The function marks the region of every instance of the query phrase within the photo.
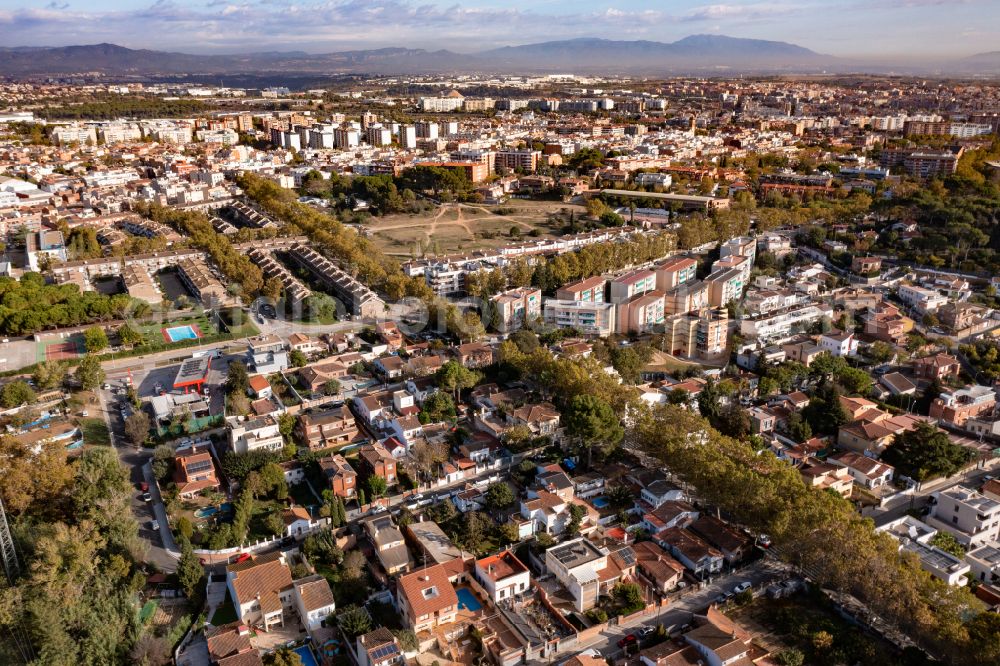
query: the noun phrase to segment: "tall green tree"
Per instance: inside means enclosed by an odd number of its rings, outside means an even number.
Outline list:
[[[106,376],[99,360],[91,354],[87,354],[80,362],[75,373],[75,378],[85,390],[93,390],[100,386],[104,381]]]
[[[563,416],[563,420],[569,435],[579,441],[590,457],[595,447],[599,447],[603,454],[613,450],[622,440],[624,433],[619,416],[607,402],[594,395],[579,395],[573,398]]]

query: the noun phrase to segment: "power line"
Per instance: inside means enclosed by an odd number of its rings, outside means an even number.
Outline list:
[[[0,555],[3,559],[4,568],[10,587],[14,586],[21,573],[21,569],[14,540],[7,520],[6,513],[2,500],[0,500]],[[34,661],[35,655],[29,638],[22,621],[17,620],[7,626],[11,641],[25,664]]]

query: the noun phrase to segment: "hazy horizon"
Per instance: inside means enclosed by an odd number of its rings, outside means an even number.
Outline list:
[[[674,41],[696,33],[788,42],[825,54],[854,60],[879,59],[887,62],[932,61],[936,58],[958,58],[1000,49],[1000,3],[982,0],[803,0],[709,4],[679,0],[610,2],[551,0],[499,2],[491,0],[382,0],[339,0],[293,3],[288,0],[209,1],[177,0],[18,0],[18,8],[6,8],[10,0],[0,0],[0,41],[9,46],[66,46],[107,42],[127,47],[198,54],[235,54],[268,51],[301,51],[312,53],[397,47],[474,52],[502,46],[590,37],[617,40]]]

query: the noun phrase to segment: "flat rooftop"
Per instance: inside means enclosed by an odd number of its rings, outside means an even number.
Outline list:
[[[187,359],[181,365],[174,382],[175,386],[203,381],[207,375],[210,365],[211,359],[208,355],[203,357]]]
[[[548,553],[569,570],[570,569],[587,564],[605,556],[604,552],[586,538],[580,538],[549,549]]]

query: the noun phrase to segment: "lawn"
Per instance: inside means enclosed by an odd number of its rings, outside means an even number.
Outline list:
[[[300,483],[289,485],[289,494],[296,504],[306,507],[317,506],[321,503],[310,490],[309,482],[304,480]]]
[[[97,418],[87,418],[81,420],[80,425],[85,445],[90,446],[109,446],[111,443],[109,431],[107,425],[103,419]]]
[[[236,621],[238,619],[233,601],[228,590],[227,590],[224,602],[216,610],[210,620],[211,624],[217,627]]]

